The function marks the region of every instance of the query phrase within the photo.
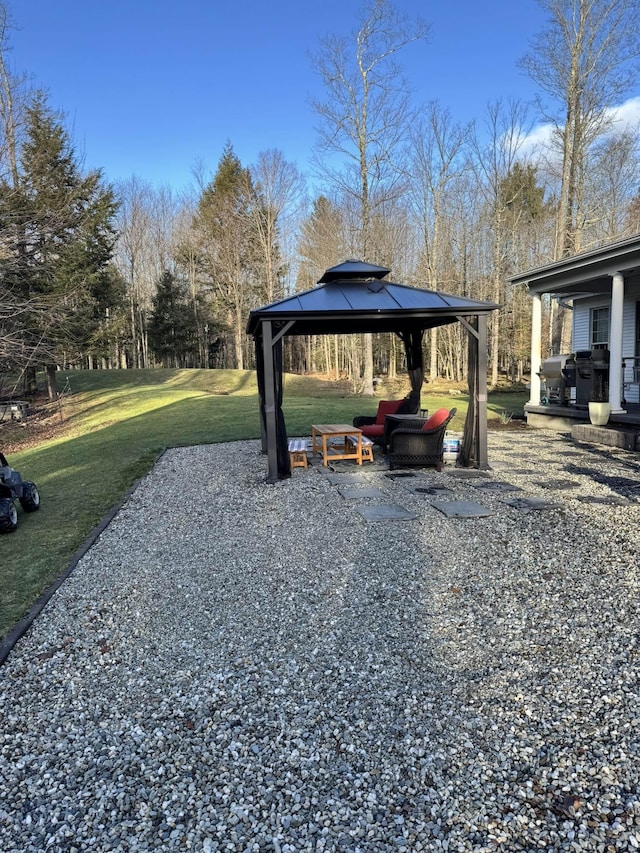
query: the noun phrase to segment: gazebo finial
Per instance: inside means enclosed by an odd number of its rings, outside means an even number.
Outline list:
[[[326,270],[317,283],[322,284],[339,280],[348,280],[359,279],[364,280],[377,279],[381,279],[390,273],[390,269],[361,261],[357,259],[349,259],[340,264]]]

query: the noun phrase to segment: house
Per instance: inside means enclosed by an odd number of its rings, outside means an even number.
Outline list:
[[[533,301],[532,312],[530,399],[525,407],[528,422],[534,426],[565,428],[588,419],[588,402],[591,397],[603,396],[610,404],[610,424],[640,426],[640,235],[629,238],[508,277],[511,284],[526,284]],[[542,361],[542,304],[545,297],[557,298],[572,310],[572,336],[571,353],[554,353]]]

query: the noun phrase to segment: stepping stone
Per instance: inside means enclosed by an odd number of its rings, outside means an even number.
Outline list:
[[[515,492],[522,491],[522,489],[507,482],[499,481],[491,481],[478,484],[476,488],[480,490],[492,491],[504,493],[509,492]]]
[[[441,502],[431,502],[432,506],[450,518],[463,518],[486,517],[493,515],[492,511],[485,507],[472,501],[445,501]]]
[[[357,483],[366,483],[369,481],[359,472],[355,472],[353,473],[327,473],[325,476],[331,485],[353,485]]]
[[[585,496],[581,495],[576,497],[578,500],[586,503],[619,506],[629,505],[632,501],[621,497],[609,496],[605,497],[599,496]]]
[[[407,472],[401,471],[397,472],[387,472],[385,476],[391,479],[412,478],[416,476],[414,472]]]
[[[356,511],[368,522],[374,522],[392,520],[411,520],[417,518],[416,514],[411,512],[399,505],[383,505],[371,506],[364,505],[355,507]]]
[[[537,481],[535,484],[543,488],[562,490],[573,488],[578,485],[575,481],[564,479],[559,479],[553,480],[554,479],[546,481]]]
[[[560,504],[549,501],[543,498],[533,497],[517,497],[519,498],[505,499],[502,502],[521,510],[527,512],[535,510],[552,509],[560,509]]]
[[[385,493],[379,489],[371,487],[369,488],[350,488],[339,488],[338,491],[346,500],[356,500],[362,498],[385,498]]]
[[[452,468],[446,472],[450,476],[462,479],[487,478],[491,476],[491,472],[470,468]]]
[[[433,496],[442,496],[450,494],[453,494],[453,490],[446,486],[431,486],[425,487],[419,486],[415,486],[410,489],[413,493],[421,494],[425,494]]]

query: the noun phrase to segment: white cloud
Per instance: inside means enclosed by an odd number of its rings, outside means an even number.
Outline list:
[[[640,122],[640,96],[629,99],[620,106],[608,110],[608,116],[612,121],[614,125],[613,130],[615,132],[630,128],[636,127]]]
[[[638,128],[640,124],[640,96],[629,99],[619,106],[607,109],[607,118],[611,121],[612,125],[610,133],[618,133],[628,129]],[[520,150],[521,156],[526,157],[538,154],[549,155],[554,126],[549,123],[539,125],[524,136]]]
[[[554,128],[552,124],[549,123],[538,126],[524,136],[519,150],[521,155],[526,158],[542,150],[546,151],[549,149]]]

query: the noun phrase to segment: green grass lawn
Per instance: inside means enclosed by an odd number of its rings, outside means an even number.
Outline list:
[[[42,502],[40,511],[27,515],[20,510],[18,531],[0,537],[0,636],[5,635],[68,564],[71,557],[99,521],[117,504],[140,476],[145,475],[164,448],[258,438],[260,434],[255,372],[249,371],[189,370],[129,370],[125,371],[74,371],[58,374],[61,388],[68,376],[71,394],[63,400],[61,410],[51,415],[51,435],[45,439],[31,438],[28,425],[14,449],[6,440],[9,436],[0,425],[0,444],[10,464],[38,486]],[[309,435],[311,422],[350,422],[356,414],[375,413],[378,401],[351,395],[344,384],[297,376],[286,376],[284,410],[289,435]],[[461,430],[467,408],[467,396],[450,397],[447,388],[431,391],[426,384],[421,404],[432,411],[442,406],[459,410],[451,428]],[[497,420],[502,412],[521,412],[526,398],[524,392],[489,395],[489,417]],[[408,393],[408,382],[379,391],[377,397],[394,398]]]

